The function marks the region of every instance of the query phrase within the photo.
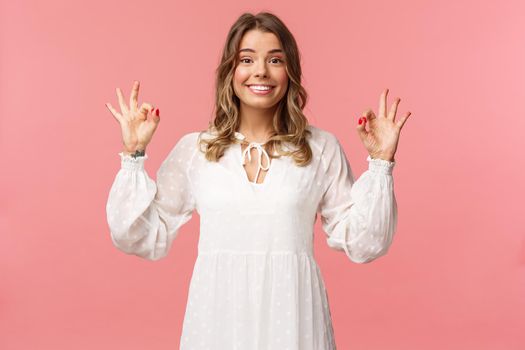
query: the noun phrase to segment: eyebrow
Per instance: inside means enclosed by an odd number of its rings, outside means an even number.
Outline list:
[[[248,48],[244,48],[239,50],[239,54],[241,52],[251,52],[255,53],[256,51],[254,49]],[[279,49],[273,49],[268,51],[269,54],[280,52],[278,53],[283,53],[283,50]]]

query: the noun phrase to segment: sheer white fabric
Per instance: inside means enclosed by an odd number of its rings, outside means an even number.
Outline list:
[[[209,137],[209,133],[190,132],[181,138],[159,168],[156,181],[150,178],[143,167],[148,155],[134,159],[121,153],[121,166],[110,191],[106,208],[111,238],[116,247],[126,253],[153,260],[165,257],[182,225],[190,219],[194,209],[200,214],[200,230],[197,256],[190,285],[180,344],[180,349],[256,349],[331,350],[336,348],[329,304],[322,275],[313,254],[313,227],[319,213],[329,247],[343,251],[354,263],[368,263],[385,254],[391,245],[397,222],[397,212],[392,173],[395,162],[368,158],[368,168],[356,182],[340,143],[332,133],[310,125],[312,136],[309,141],[313,154],[312,162],[304,167],[296,166],[290,157],[273,158],[262,184],[250,183],[243,165],[244,156],[239,143],[232,144],[217,163],[207,161],[198,146],[198,137]],[[245,138],[241,133],[235,133],[238,139]]]
[[[328,235],[327,243],[332,248],[344,251],[351,260],[357,263],[366,263],[386,254],[391,244],[397,223],[397,203],[395,198],[392,172],[395,162],[391,162],[380,159],[373,159],[368,155],[369,169],[360,176],[358,180],[354,182],[354,176],[345,154],[337,139],[335,140],[323,158],[328,164],[326,173],[328,186],[319,205],[323,229]]]
[[[167,255],[173,240],[177,234],[180,227],[190,219],[195,207],[195,203],[188,179],[188,169],[191,158],[195,152],[191,150],[191,136],[187,135],[180,140],[162,164],[157,173],[157,182],[153,181],[148,175],[144,168],[144,162],[148,157],[147,153],[144,157],[133,158],[119,153],[121,160],[121,169],[118,173],[110,191],[106,209],[108,222],[111,232],[112,242],[122,251],[152,260],[157,260]]]

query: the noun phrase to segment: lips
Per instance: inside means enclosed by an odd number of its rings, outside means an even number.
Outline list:
[[[251,87],[254,86],[258,86],[255,84],[251,85],[246,85],[247,87],[253,94],[258,95],[265,95],[269,94],[274,91],[275,86],[267,85],[257,85],[260,86],[267,86],[271,88],[267,89],[255,89]]]

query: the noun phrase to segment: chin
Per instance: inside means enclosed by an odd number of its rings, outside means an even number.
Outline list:
[[[273,99],[269,100],[269,99],[264,100],[264,98],[259,98],[255,97],[249,96],[242,101],[244,104],[253,108],[262,108],[266,109],[271,108],[277,105],[283,97],[282,97],[278,99]]]
[[[249,101],[251,102],[242,102],[247,106],[252,108],[265,109],[269,109],[275,107],[278,103],[279,101],[274,102],[272,103],[266,102],[262,102],[256,103],[258,102]]]

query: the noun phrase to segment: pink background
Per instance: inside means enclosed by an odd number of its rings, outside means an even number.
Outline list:
[[[305,112],[311,123],[335,133],[344,147],[357,178],[366,168],[366,151],[355,131],[359,114],[369,106],[377,112],[381,89],[390,88],[389,104],[397,97],[402,98],[398,115],[413,112],[401,133],[394,174],[400,221],[390,253],[368,265],[353,264],[342,252],[330,251],[317,221],[315,253],[327,284],[338,349],[524,349],[525,303],[524,157],[525,105],[525,7],[522,1],[268,1],[181,2],[95,1],[0,1],[0,145],[2,152],[0,219],[0,349],[178,349],[189,281],[197,251],[198,214],[182,229],[168,257],[155,263],[122,253],[111,245],[105,213],[107,195],[119,168],[120,130],[104,103],[118,104],[114,88],[121,87],[127,100],[134,79],[142,81],[139,102],[148,101],[160,107],[161,123],[149,148],[148,174],[154,178],[159,165],[183,133],[203,129],[212,115],[214,73],[228,29],[243,11],[269,10],[281,17],[296,37],[303,57],[304,83],[311,97]]]

